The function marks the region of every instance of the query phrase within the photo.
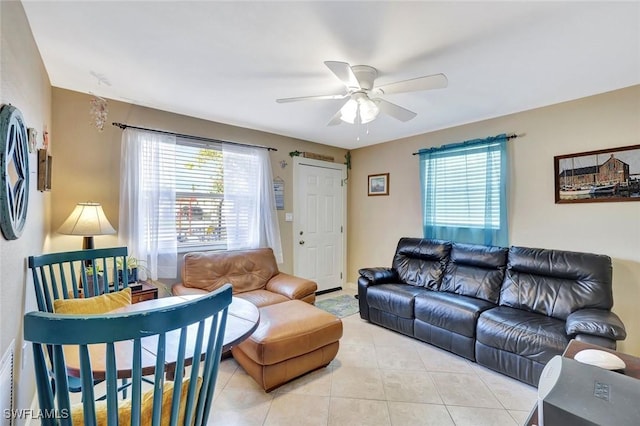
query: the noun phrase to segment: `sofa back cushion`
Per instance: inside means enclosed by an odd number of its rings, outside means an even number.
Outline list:
[[[611,309],[613,305],[612,286],[612,269],[611,260],[608,256],[595,254],[521,247],[510,247],[508,255],[508,263],[504,281],[501,289],[500,304],[530,311],[565,320],[569,314],[579,309],[588,308]]]
[[[277,266],[273,252],[270,248],[229,251],[192,252],[185,254],[182,270],[182,284],[186,287],[197,288],[209,291],[213,291],[226,283],[231,283],[235,294],[264,288],[269,280],[279,272]]]
[[[439,288],[446,265],[449,258],[451,247],[451,243],[445,241],[414,238],[401,238],[397,247],[392,266],[397,272],[402,283],[423,287],[435,290]]]
[[[503,281],[507,262],[508,248],[477,245],[454,243],[451,250],[450,258],[439,290],[482,299],[497,304],[500,296],[500,288]]]

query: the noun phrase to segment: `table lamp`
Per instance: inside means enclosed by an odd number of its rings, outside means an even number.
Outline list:
[[[60,227],[58,230],[59,233],[69,235],[79,235],[83,236],[83,249],[93,249],[94,245],[93,236],[99,235],[116,234],[115,230],[109,222],[100,204],[91,202],[78,203],[70,215]]]

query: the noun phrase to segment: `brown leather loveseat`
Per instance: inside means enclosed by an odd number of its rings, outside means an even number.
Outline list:
[[[272,249],[267,248],[249,250],[206,252],[193,252],[185,255],[182,270],[182,283],[173,285],[173,294],[178,295],[206,293],[228,283],[232,284],[234,297],[240,297],[256,305],[260,312],[260,321],[257,328],[251,336],[231,349],[231,353],[238,363],[265,391],[269,391],[297,377],[329,364],[336,356],[343,330],[341,319],[314,306],[317,284],[312,281],[279,272]]]
[[[232,251],[221,251],[193,252],[185,254],[182,269],[182,282],[172,286],[173,295],[201,294],[212,291],[227,283],[232,283],[234,296],[240,297],[260,307],[297,299],[311,304],[315,302],[316,283],[307,279],[296,277],[279,271],[273,252],[270,248],[262,248]]]

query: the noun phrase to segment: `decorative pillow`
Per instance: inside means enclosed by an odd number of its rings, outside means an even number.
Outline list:
[[[164,384],[162,400],[162,413],[161,426],[170,426],[170,421],[174,383],[173,381],[166,381]],[[140,425],[152,425],[152,420],[153,398],[154,390],[152,389],[142,394],[141,415]],[[131,424],[131,399],[117,401],[119,405],[118,416],[118,423],[122,425],[127,425]],[[180,403],[180,407],[177,424],[183,425],[186,408],[187,395],[190,379],[186,378],[182,383]],[[96,419],[96,426],[107,426],[107,401],[99,401],[95,403]],[[84,424],[82,403],[76,403],[71,408],[72,426],[83,426]],[[196,395],[199,394],[202,383],[202,378],[198,377],[196,388]]]
[[[171,381],[166,381],[164,385],[162,401],[162,411],[161,426],[169,426],[172,406],[173,390],[175,382]],[[142,396],[141,425],[152,425],[153,390],[147,392]],[[180,404],[177,424],[181,425],[184,424],[184,420],[186,408],[187,396],[190,380],[190,378],[183,379],[180,400]],[[198,377],[195,389],[196,395],[195,402],[197,402],[197,395],[199,395],[202,382],[202,378]],[[120,424],[130,424],[124,423],[120,422]]]
[[[54,301],[54,312],[62,314],[103,314],[131,304],[131,288],[126,288],[118,292],[106,293],[102,295],[88,298],[66,299],[59,299]]]

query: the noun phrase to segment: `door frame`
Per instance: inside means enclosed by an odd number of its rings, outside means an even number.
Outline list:
[[[342,221],[342,239],[341,243],[342,253],[342,258],[340,287],[336,289],[342,289],[346,283],[347,265],[347,203],[346,165],[333,162],[312,159],[296,156],[293,163],[293,213],[292,234],[292,246],[293,264],[294,276],[298,267],[296,258],[297,248],[296,243],[297,241],[296,237],[299,225],[298,216],[297,212],[300,212],[300,201],[297,196],[298,185],[300,177],[300,166],[308,166],[334,169],[341,171],[342,205],[343,205],[341,221]]]

